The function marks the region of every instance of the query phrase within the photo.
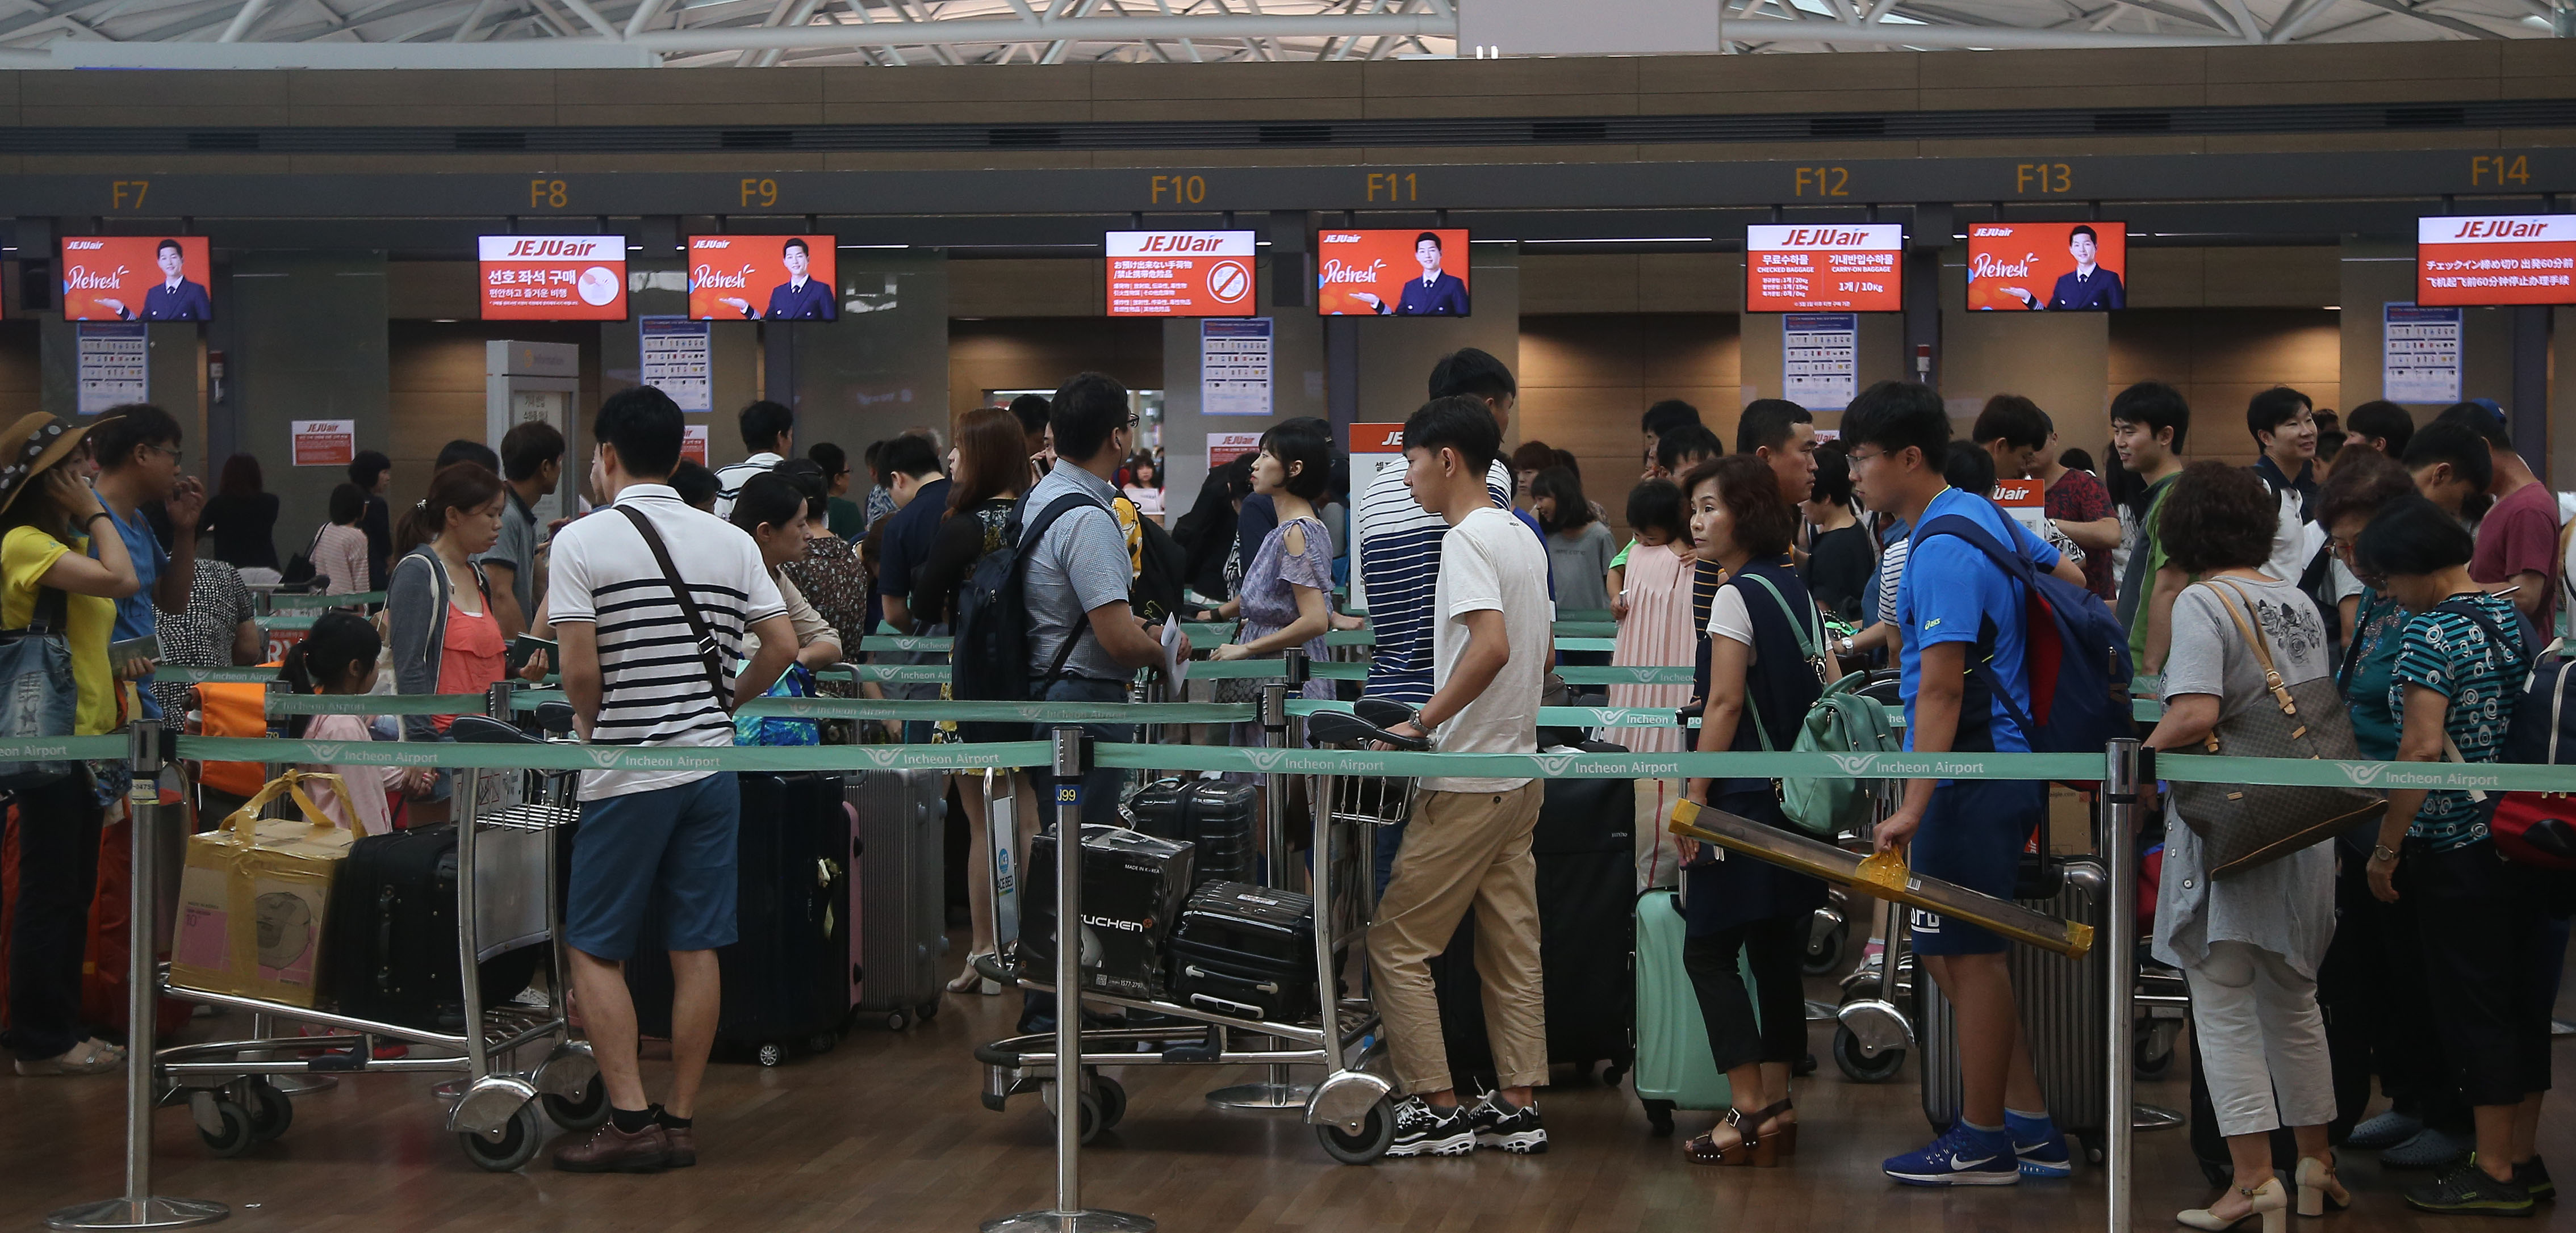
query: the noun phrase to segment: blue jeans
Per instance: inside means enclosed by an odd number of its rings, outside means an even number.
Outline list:
[[[1127,772],[1120,769],[1095,767],[1081,778],[1079,816],[1082,825],[1119,825],[1118,807]],[[1127,700],[1127,682],[1068,677],[1051,684],[1043,696],[1043,701],[1117,703]],[[1032,767],[1030,773],[1039,803],[1041,831],[1052,833],[1057,829],[1056,779],[1051,766]],[[1026,994],[1019,1029],[1023,1034],[1051,1031],[1054,1023],[1055,1000],[1052,994],[1032,992]],[[1088,723],[1080,725],[1095,742],[1127,743],[1135,739],[1133,724]],[[1032,739],[1052,740],[1054,724],[1032,724]]]

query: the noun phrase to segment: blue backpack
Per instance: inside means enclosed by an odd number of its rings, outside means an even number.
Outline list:
[[[954,699],[1023,702],[1038,697],[1061,671],[1083,630],[1078,626],[1066,640],[1045,678],[1033,680],[1027,662],[1029,623],[1025,600],[1026,555],[1021,545],[1037,542],[1059,517],[1085,506],[1104,508],[1094,499],[1077,493],[1061,496],[1044,508],[1024,531],[1018,516],[1026,502],[1015,508],[999,547],[981,556],[958,593],[953,629],[951,694]]]
[[[2089,590],[2040,571],[2015,548],[1998,542],[1986,528],[1964,515],[1935,517],[1913,533],[1917,551],[1928,536],[1951,535],[1977,548],[2006,575],[2019,581],[2027,597],[2024,680],[2030,685],[2031,713],[2025,716],[1987,662],[1971,665],[2027,737],[2033,752],[2100,753],[2111,739],[2135,735],[2128,693],[2132,673],[2127,634],[2107,605]]]

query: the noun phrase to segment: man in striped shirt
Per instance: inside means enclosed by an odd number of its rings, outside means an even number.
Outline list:
[[[684,503],[665,481],[680,457],[683,416],[659,389],[638,386],[610,397],[596,416],[594,473],[613,505],[567,526],[554,540],[549,601],[560,652],[563,687],[583,739],[599,746],[730,747],[735,741],[729,710],[764,693],[790,661],[798,645],[780,594],[749,535]],[[581,819],[564,911],[573,982],[611,1106],[611,1121],[555,1158],[559,1169],[586,1172],[645,1172],[696,1161],[691,1115],[717,1025],[720,987],[715,949],[736,940],[738,781],[733,773],[696,770],[585,771]],[[659,907],[674,980],[671,1094],[663,1106],[647,1104],[638,1068],[636,1017],[621,966],[633,954],[647,905]],[[747,631],[759,647],[737,675]]]
[[[793,455],[793,413],[791,409],[774,401],[760,400],[747,405],[739,415],[739,428],[746,449],[752,451],[747,458],[716,470],[719,487],[714,513],[717,518],[727,518],[743,484],[755,475],[765,473]]]

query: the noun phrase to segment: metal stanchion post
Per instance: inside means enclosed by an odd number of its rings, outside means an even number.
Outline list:
[[[82,1204],[49,1214],[45,1224],[56,1230],[172,1229],[208,1224],[228,1218],[230,1208],[218,1202],[158,1196],[151,1193],[151,1114],[155,1106],[155,1018],[158,996],[156,929],[164,907],[157,892],[158,833],[178,820],[159,801],[158,781],[163,766],[161,722],[144,720],[132,724],[130,757],[134,781],[127,798],[132,812],[132,854],[128,988],[129,1033],[127,1067],[125,1167],[127,1183],[122,1197]]]
[[[1055,1041],[1057,1196],[1051,1210],[1023,1212],[984,1223],[981,1233],[1152,1233],[1157,1224],[1149,1218],[1120,1212],[1082,1208],[1078,1160],[1081,1138],[1080,940],[1081,794],[1084,774],[1093,757],[1087,733],[1076,725],[1053,728],[1051,762],[1056,782]]]
[[[269,1076],[270,1083],[279,1092],[289,1097],[312,1094],[337,1088],[337,1080],[331,1076],[280,1074]],[[251,1035],[259,1039],[270,1039],[276,1021],[265,1013],[254,1013]],[[287,719],[270,711],[267,736],[284,739],[289,732]],[[265,697],[274,698],[291,694],[288,684],[284,679],[271,679],[264,685]],[[281,763],[268,763],[263,766],[265,779],[274,780],[288,765]],[[274,1053],[244,1055],[253,1058],[275,1057]]]
[[[1226,1087],[1208,1094],[1207,1101],[1215,1107],[1261,1111],[1304,1110],[1313,1091],[1311,1085],[1295,1084],[1287,1064],[1270,1064],[1264,1080]],[[1287,775],[1270,774],[1263,820],[1266,831],[1267,885],[1274,889],[1291,889],[1290,865],[1293,858],[1287,830],[1286,788],[1292,777]],[[1291,722],[1286,705],[1290,692],[1290,683],[1273,682],[1262,685],[1256,699],[1257,719],[1265,734],[1265,744],[1274,749],[1288,747]],[[1303,655],[1293,648],[1283,652],[1290,680],[1302,685],[1305,664]]]
[[[2151,758],[2143,755],[2140,741],[2124,737],[2111,742],[2106,752],[2106,774],[2103,788],[2101,841],[2109,886],[2109,901],[2103,942],[2109,969],[2108,1046],[2108,1089],[2104,1133],[2107,1227],[2115,1233],[2129,1233],[2132,1212],[2133,1122],[2129,1112],[2133,1098],[2133,1024],[2136,970],[2137,829],[2141,818],[2141,789],[2152,785]]]

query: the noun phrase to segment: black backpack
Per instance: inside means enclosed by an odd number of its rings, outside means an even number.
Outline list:
[[[1132,588],[1132,607],[1135,615],[1149,623],[1158,623],[1180,610],[1188,569],[1188,552],[1157,522],[1140,514],[1141,546],[1140,569]]]
[[[1025,599],[1026,558],[1022,545],[1039,540],[1059,517],[1085,506],[1104,508],[1087,496],[1075,493],[1061,496],[1040,512],[1024,533],[1019,515],[1025,504],[1015,509],[1004,530],[1002,546],[981,556],[959,592],[952,634],[952,696],[959,700],[1028,701],[1060,675],[1083,629],[1074,628],[1044,678],[1033,681],[1027,665],[1029,621]]]

